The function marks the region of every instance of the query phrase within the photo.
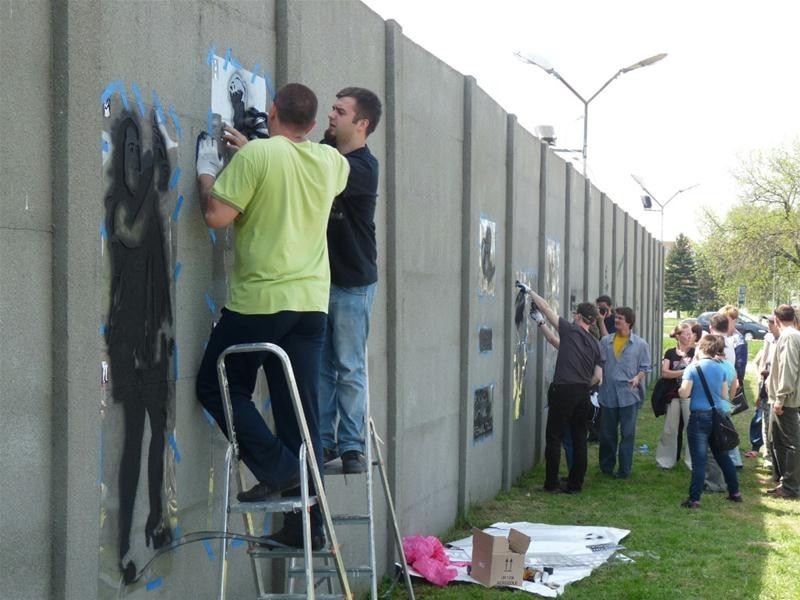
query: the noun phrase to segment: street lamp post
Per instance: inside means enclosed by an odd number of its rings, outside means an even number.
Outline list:
[[[517,51],[515,55],[522,61],[540,68],[556,78],[570,90],[584,105],[584,118],[582,155],[583,163],[583,172],[584,178],[587,178],[587,154],[588,132],[588,114],[589,104],[609,85],[617,78],[621,75],[633,70],[652,65],[666,57],[666,52],[649,57],[619,70],[602,85],[593,95],[586,99],[569,83],[544,59],[530,55],[524,55]]]
[[[642,197],[642,203],[645,210],[659,212],[660,214],[660,241],[664,244],[664,211],[666,207],[675,197],[684,192],[688,191],[697,187],[699,183],[678,190],[669,197],[663,204],[657,200],[655,196],[648,190],[641,177],[631,174],[632,177],[645,193],[646,195]],[[660,208],[652,208],[652,202],[655,202]]]

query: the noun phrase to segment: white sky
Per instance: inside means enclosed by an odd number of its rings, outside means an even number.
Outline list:
[[[464,74],[474,75],[479,85],[530,130],[543,123],[555,126],[559,147],[581,148],[583,137],[583,105],[560,81],[534,66],[524,64],[512,55],[518,50],[544,57],[586,99],[619,69],[662,51],[669,55],[659,63],[622,75],[589,104],[588,163],[590,180],[658,237],[661,216],[642,210],[640,189],[630,175],[639,175],[662,204],[677,190],[699,183],[699,187],[677,196],[667,207],[664,218],[665,240],[682,232],[696,239],[699,207],[707,206],[724,213],[737,199],[731,171],[751,150],[785,145],[800,132],[800,2],[769,0],[757,2],[702,0],[639,1],[607,0],[362,0],[384,18],[398,21],[404,34]],[[568,161],[573,157],[580,172],[580,155],[563,154]]]

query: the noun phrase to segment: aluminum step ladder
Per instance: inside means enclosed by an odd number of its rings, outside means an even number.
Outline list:
[[[227,577],[227,554],[230,514],[242,513],[246,535],[250,538],[256,537],[253,519],[253,513],[265,513],[301,511],[304,547],[298,550],[266,549],[248,540],[248,547],[258,600],[275,599],[353,599],[326,497],[289,357],[278,345],[268,343],[234,345],[222,352],[217,361],[217,370],[229,440],[225,458],[224,500],[218,599],[225,600]],[[231,476],[235,475],[237,491],[245,491],[245,482],[240,460],[239,448],[233,424],[231,399],[224,359],[233,353],[267,352],[276,355],[281,361],[303,442],[299,450],[301,495],[297,497],[282,497],[278,493],[263,502],[246,502],[231,501]],[[303,557],[306,588],[303,593],[266,593],[260,558],[284,558],[288,555]],[[341,592],[337,594],[316,595],[314,581],[314,557],[322,557],[334,563],[332,569],[338,579]],[[312,551],[310,509],[315,505],[319,505],[328,545],[324,550]],[[310,472],[316,492],[315,496],[309,493],[308,477]]]

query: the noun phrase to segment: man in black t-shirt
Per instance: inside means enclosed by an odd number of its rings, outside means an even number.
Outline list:
[[[545,454],[546,464],[545,491],[556,492],[577,493],[581,491],[587,466],[587,423],[591,415],[590,386],[601,384],[603,361],[599,342],[588,330],[595,321],[597,310],[594,304],[582,303],[577,306],[571,322],[559,317],[542,297],[531,290],[530,295],[538,308],[552,325],[557,327],[560,340],[553,379],[548,391],[548,414],[546,426],[546,441]],[[559,485],[559,470],[564,427],[569,427],[573,445],[573,462],[569,472],[568,483],[563,489]]]
[[[331,286],[326,337],[323,353],[319,398],[320,412],[320,426],[325,461],[341,456],[344,473],[360,473],[366,470],[365,448],[368,395],[366,364],[366,350],[370,316],[377,285],[377,250],[374,217],[376,207],[379,165],[366,144],[366,138],[375,130],[382,112],[380,100],[374,93],[363,88],[349,87],[340,91],[328,115],[329,123],[323,142],[335,146],[351,165],[346,189],[333,201],[327,232],[331,277]]]

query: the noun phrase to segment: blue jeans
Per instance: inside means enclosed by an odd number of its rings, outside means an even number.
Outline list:
[[[605,473],[612,474],[616,463],[618,462],[618,475],[623,478],[630,475],[632,468],[636,422],[638,411],[638,403],[624,407],[611,407],[603,406],[601,415],[599,454],[600,469]]]
[[[331,285],[325,341],[323,351],[319,398],[320,418],[320,429],[323,447],[332,450],[338,449],[340,455],[348,451],[365,452],[365,425],[368,401],[368,387],[366,363],[366,351],[371,311],[378,283],[348,288]],[[336,422],[338,412],[338,428]]]
[[[712,429],[712,410],[691,412],[687,430],[687,439],[692,462],[692,472],[688,498],[693,501],[699,501],[703,488],[705,479],[707,458],[707,451],[709,447],[709,440]],[[723,474],[729,494],[735,494],[740,490],[736,470],[728,452],[715,450],[712,447],[711,451]]]

